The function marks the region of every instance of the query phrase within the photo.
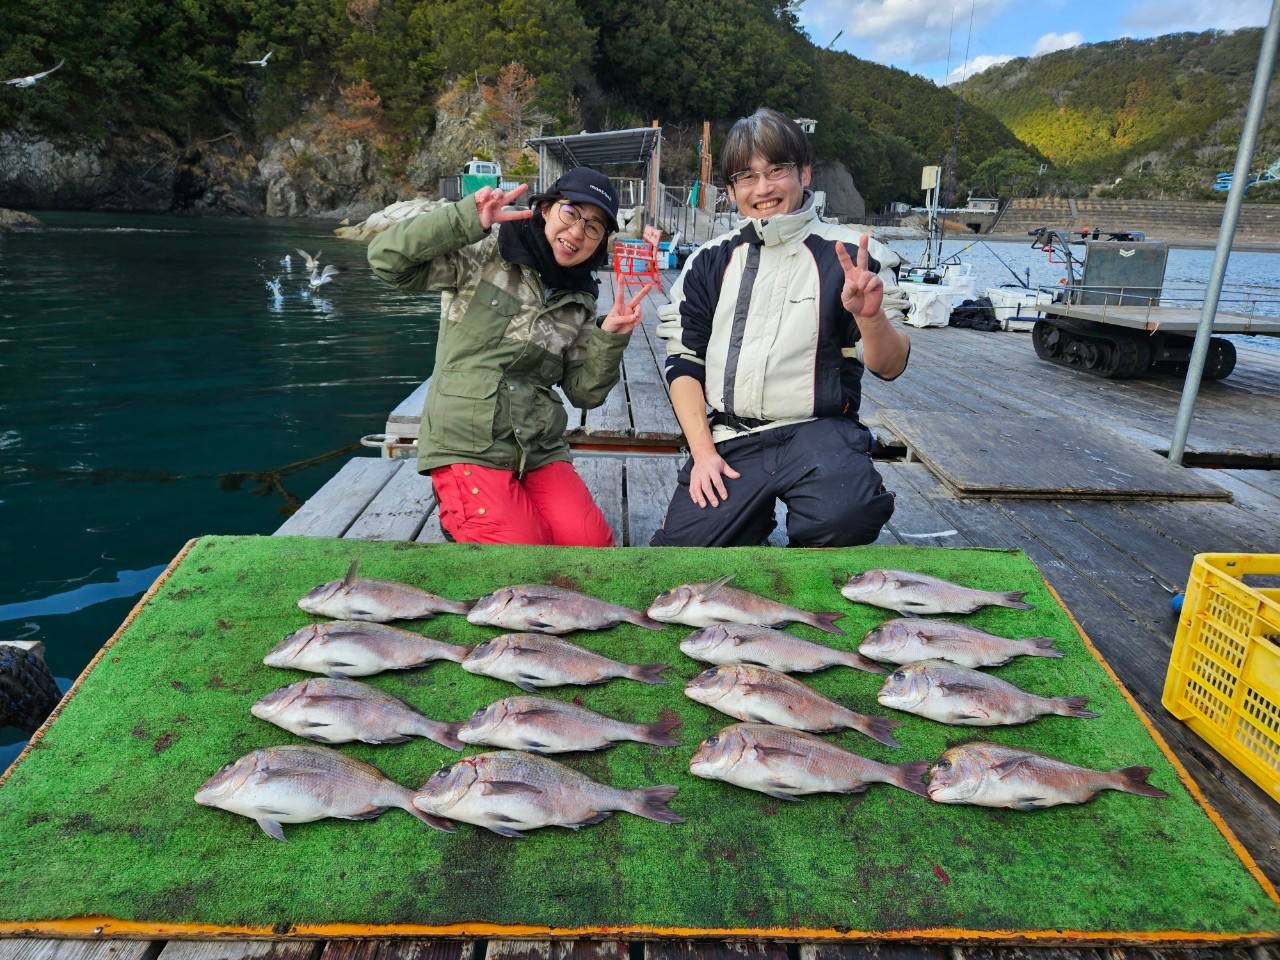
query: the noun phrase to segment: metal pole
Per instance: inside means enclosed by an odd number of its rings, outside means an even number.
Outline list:
[[[1268,24],[1263,38],[1243,132],[1238,148],[1233,177],[1220,228],[1214,261],[1194,343],[1169,452],[1169,459],[1176,464],[1181,464],[1196,398],[1200,384],[1226,268],[1241,206],[1248,186],[1247,180],[1265,105],[1269,83],[1273,71],[1280,28],[1280,0],[1273,0]]]

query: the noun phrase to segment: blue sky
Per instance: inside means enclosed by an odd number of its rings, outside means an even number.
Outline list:
[[[918,74],[940,83],[958,80],[991,65],[1018,56],[1032,56],[1083,43],[1101,42],[1122,37],[1144,38],[1172,32],[1264,26],[1271,6],[1268,0],[1017,0],[835,0],[805,0],[799,9],[800,21],[816,45],[825,46],[842,31],[832,48]]]

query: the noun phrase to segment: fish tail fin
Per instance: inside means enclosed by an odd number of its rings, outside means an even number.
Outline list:
[[[682,823],[685,819],[666,805],[678,793],[678,787],[671,785],[660,785],[652,787],[623,791],[627,802],[626,811],[643,818],[666,823]]]
[[[1023,652],[1027,655],[1039,657],[1045,657],[1062,658],[1065,654],[1055,646],[1056,641],[1050,637],[1030,637],[1023,642],[1028,646]]]
[[[663,630],[667,625],[659,621],[653,619],[643,613],[636,612],[633,616],[628,617],[628,622],[649,630]]]
[[[1147,777],[1151,774],[1153,768],[1145,766],[1132,766],[1112,771],[1116,776],[1116,782],[1112,785],[1113,789],[1153,798],[1164,798],[1168,796],[1166,792],[1146,782]]]
[[[1101,715],[1097,712],[1087,709],[1089,698],[1086,696],[1057,697],[1051,701],[1054,706],[1054,714],[1061,716],[1084,718],[1095,718]]]
[[[458,663],[464,662],[474,648],[470,646],[458,645],[445,645],[444,654],[444,659]]]
[[[679,715],[669,708],[664,708],[656,722],[640,726],[638,731],[643,742],[660,746],[676,746],[680,743],[675,737],[671,736],[672,732],[681,727],[683,722]]]
[[[901,745],[893,735],[893,731],[901,725],[901,721],[886,717],[854,714],[860,718],[855,728],[876,741],[891,747],[900,747]]]
[[[452,822],[446,819],[430,814],[414,805],[412,793],[406,789],[404,801],[397,805],[427,825],[440,831],[452,833],[456,828]]]
[[[993,595],[998,599],[994,600],[995,605],[1016,609],[1033,609],[1032,605],[1024,602],[1024,599],[1026,591],[1008,591],[1004,592],[998,592]]]
[[[804,621],[817,629],[830,634],[845,635],[845,631],[834,624],[834,621],[847,615],[843,610],[835,612],[809,612],[810,619]]]
[[[888,672],[883,666],[857,652],[849,651],[844,653],[841,662],[845,665],[868,673],[881,674]]]
[[[929,769],[930,761],[923,760],[909,763],[893,765],[889,768],[892,772],[891,784],[914,794],[928,798],[927,785],[921,781]]]
[[[478,601],[474,600],[455,601],[445,600],[439,605],[442,612],[461,615],[465,615],[469,613]]]
[[[669,681],[661,674],[670,667],[666,664],[652,663],[653,664],[633,665],[627,675],[632,679],[648,684],[664,684]]]
[[[432,722],[430,726],[431,732],[427,734],[430,739],[439,744],[453,750],[461,751],[465,746],[464,742],[460,740],[457,734],[462,727],[462,723],[446,723]]]

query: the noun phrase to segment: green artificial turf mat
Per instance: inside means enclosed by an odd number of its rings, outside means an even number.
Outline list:
[[[736,549],[587,549],[435,545],[269,537],[212,537],[199,540],[89,673],[59,716],[0,787],[0,923],[32,923],[79,916],[103,916],[150,923],[289,928],[334,924],[445,926],[458,923],[642,930],[1005,931],[1111,933],[1184,931],[1231,935],[1280,930],[1280,909],[1185,787],[1126,699],[1093,657],[1031,562],[1020,552],[877,546],[844,550]],[[286,825],[287,844],[271,840],[249,819],[194,804],[193,793],[217,768],[257,747],[304,742],[248,713],[256,698],[309,675],[266,667],[260,659],[283,635],[314,620],[295,605],[310,587],[342,576],[354,556],[363,575],[402,580],[453,598],[472,598],[513,582],[553,582],[641,609],[671,585],[734,573],[734,585],[814,610],[846,610],[842,638],[795,626],[796,634],[852,649],[867,629],[894,614],[846,601],[832,584],[849,573],[881,566],[916,570],[986,589],[1025,589],[1033,611],[987,608],[964,621],[1005,636],[1052,635],[1064,659],[1020,658],[996,673],[1039,694],[1087,695],[1100,719],[1045,718],[1020,728],[954,728],[880,707],[873,698],[883,678],[841,667],[805,677],[814,687],[858,710],[902,718],[897,750],[848,730],[830,739],[868,757],[893,762],[936,758],[953,742],[986,738],[1098,768],[1148,765],[1165,801],[1106,791],[1090,803],[1030,813],[941,804],[880,784],[859,795],[822,795],[791,803],[687,774],[687,761],[700,740],[734,721],[683,696],[681,685],[704,668],[677,650],[688,627],[649,631],[629,625],[567,639],[623,661],[670,663],[671,684],[653,687],[625,680],[545,692],[630,721],[652,721],[670,707],[684,718],[679,749],[627,743],[597,754],[566,755],[570,766],[617,787],[678,784],[673,806],[688,822],[669,826],[622,814],[577,833],[551,827],[511,841],[464,823],[448,836],[393,808],[376,821]],[[437,719],[458,720],[518,689],[441,661],[422,670],[364,678]],[[339,747],[413,788],[459,754],[418,738],[404,745]],[[447,615],[405,626],[440,639],[471,645],[500,632]]]

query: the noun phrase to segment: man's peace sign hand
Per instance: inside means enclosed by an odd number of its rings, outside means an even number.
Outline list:
[[[487,232],[494,223],[499,223],[527,219],[531,218],[535,212],[531,209],[504,209],[528,190],[528,184],[522,184],[507,192],[495,187],[483,187],[475,192],[477,210],[481,227]]]
[[[869,236],[865,233],[860,237],[856,265],[842,242],[836,242],[836,253],[844,273],[844,282],[841,294],[842,305],[855,317],[872,317],[880,312],[883,296],[883,281],[878,275],[870,271],[868,250]]]
[[[608,332],[622,334],[630,333],[642,318],[641,302],[656,285],[648,282],[632,300],[627,301],[625,297],[625,289],[622,296],[616,298],[608,314],[602,323],[602,329]]]

